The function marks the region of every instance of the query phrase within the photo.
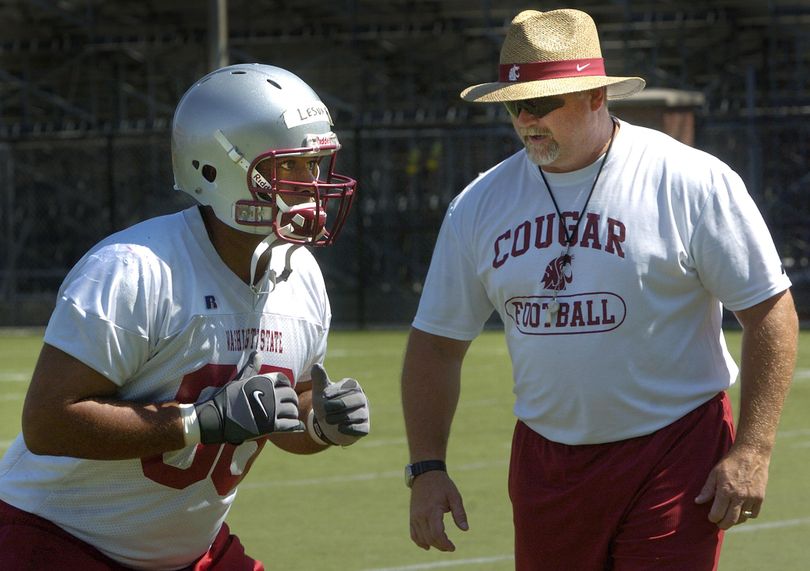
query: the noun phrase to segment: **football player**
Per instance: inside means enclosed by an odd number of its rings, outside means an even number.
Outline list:
[[[339,144],[328,110],[316,93],[294,73],[270,65],[244,64],[217,69],[194,84],[178,103],[172,127],[172,160],[176,188],[193,196],[200,204],[177,213],[148,220],[102,240],[77,263],[61,286],[23,409],[22,432],[0,462],[0,569],[263,569],[262,563],[249,557],[224,522],[240,482],[267,441],[295,453],[314,453],[334,445],[347,447],[370,432],[369,402],[356,379],[332,382],[323,368],[331,311],[321,272],[308,248],[331,245],[338,236],[355,195],[356,181],[334,171]]]

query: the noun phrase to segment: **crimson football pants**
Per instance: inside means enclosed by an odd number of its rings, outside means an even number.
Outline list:
[[[709,571],[717,569],[723,533],[708,517],[711,502],[699,505],[694,502],[712,469],[733,443],[734,434],[731,406],[726,393],[721,393],[672,424],[650,435],[607,444],[570,446],[548,441],[519,420],[514,431],[509,477],[509,492],[512,503],[515,532],[515,563],[517,571]]]
[[[33,514],[18,509],[0,500],[0,568],[4,571],[39,571],[48,570],[71,571],[132,571],[106,556],[92,546],[73,536],[51,522]],[[247,556],[238,538],[230,534],[227,525],[223,524],[209,551],[196,562],[182,571],[265,571],[262,563]]]

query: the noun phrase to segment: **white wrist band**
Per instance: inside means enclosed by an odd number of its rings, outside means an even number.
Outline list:
[[[323,440],[318,434],[314,426],[315,416],[314,410],[310,409],[307,419],[306,424],[308,433],[311,439],[317,443],[324,446],[330,446],[331,444]]]
[[[179,404],[182,419],[185,444],[187,446],[197,445],[197,444],[201,443],[201,436],[198,416],[197,415],[194,404]]]

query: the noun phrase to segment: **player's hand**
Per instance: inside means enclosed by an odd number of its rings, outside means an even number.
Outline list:
[[[223,386],[208,399],[195,404],[203,444],[215,444],[224,443],[237,444],[275,432],[303,431],[305,427],[298,417],[298,398],[289,378],[281,373],[256,374],[260,365],[254,352],[235,379]]]
[[[464,531],[468,531],[467,515],[463,505],[462,497],[454,483],[445,471],[435,470],[419,475],[414,481],[411,490],[410,515],[410,532],[412,541],[422,549],[429,550],[431,546],[441,551],[455,551],[455,546],[446,534],[443,517],[445,513],[450,512],[457,527]]]
[[[312,404],[311,427],[317,438],[328,444],[344,446],[350,445],[370,432],[370,411],[368,399],[357,380],[350,378],[345,378],[337,382],[331,382],[324,368],[319,364],[315,364],[311,369],[312,387]]]
[[[695,502],[700,504],[707,503],[713,499],[708,519],[724,530],[758,516],[764,499],[768,478],[769,456],[761,454],[750,448],[734,447],[711,471],[699,495],[695,498]]]

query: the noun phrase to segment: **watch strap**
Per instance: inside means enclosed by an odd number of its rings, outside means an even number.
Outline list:
[[[412,479],[414,479],[418,476],[427,472],[439,470],[446,472],[447,470],[446,463],[441,460],[424,460],[426,461],[421,461],[410,464],[410,470]]]
[[[427,460],[414,463],[411,464],[411,470],[413,475],[416,476],[420,475],[426,472],[436,470],[447,471],[446,464],[443,460]]]

